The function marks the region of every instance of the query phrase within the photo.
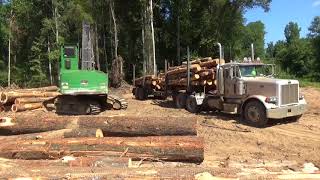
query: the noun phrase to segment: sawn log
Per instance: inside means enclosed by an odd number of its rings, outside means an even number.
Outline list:
[[[99,129],[103,131],[104,136],[156,136],[167,135],[171,136],[178,135],[196,135],[197,133],[196,129],[197,121],[195,118],[179,117],[147,117],[125,116],[116,116],[112,117],[104,116],[81,116],[77,117],[63,116],[41,115],[37,116],[20,114],[22,115],[5,118],[0,118],[0,120],[3,119],[0,124],[0,134],[8,135],[34,133],[65,129],[76,129],[80,128]]]
[[[194,136],[162,136],[158,137],[118,137],[96,138],[72,138],[60,139],[38,140],[19,141],[7,143],[0,143],[0,157],[12,159],[58,159],[68,155],[79,156],[99,155],[128,157],[136,159],[140,159],[149,158],[170,161],[202,162],[204,157],[204,146],[202,138]]]

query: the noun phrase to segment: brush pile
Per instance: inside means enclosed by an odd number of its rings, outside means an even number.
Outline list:
[[[54,98],[60,94],[57,87],[55,86],[48,86],[50,87],[46,87],[27,89],[23,89],[5,90],[5,89],[0,92],[0,112],[5,111],[11,110],[12,112],[16,112],[39,109],[43,107],[43,103]]]

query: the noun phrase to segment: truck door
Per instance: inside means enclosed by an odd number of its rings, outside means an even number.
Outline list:
[[[224,69],[224,96],[227,97],[231,97],[236,96],[236,83],[237,79],[236,77],[235,66],[229,66]]]

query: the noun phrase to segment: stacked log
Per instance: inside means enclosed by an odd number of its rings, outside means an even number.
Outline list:
[[[1,143],[0,148],[0,157],[12,159],[59,159],[66,155],[81,156],[100,155],[112,157],[124,155],[135,159],[142,159],[147,158],[171,161],[178,161],[199,162],[203,162],[203,143],[201,138],[190,136],[180,136],[176,137],[172,136],[160,136],[158,137],[118,137],[96,138],[70,138],[58,139],[36,140],[25,140],[8,143]]]
[[[214,59],[211,58],[211,57],[207,57],[209,58],[198,59],[191,61],[190,62],[190,85],[195,86],[211,86],[211,88],[215,86],[215,78],[217,66],[220,62],[220,64],[224,64],[224,60]],[[182,62],[184,63],[180,66],[174,67],[169,68],[169,71],[167,73],[168,85],[171,86],[171,89],[175,89],[175,87],[186,87],[188,83],[187,62]]]
[[[160,86],[162,79],[161,77],[157,77],[153,75],[149,75],[135,79],[135,86],[140,87],[148,87],[148,88],[160,90],[163,87],[161,86]]]
[[[167,89],[173,90],[180,89],[186,89],[188,82],[188,75],[187,70],[188,72],[187,62],[183,62],[181,66],[169,67],[167,73],[160,73],[157,77],[153,75],[149,75],[141,77],[135,80],[135,87],[146,87],[155,90],[159,91]],[[209,90],[215,89],[216,84],[215,81],[216,70],[218,64],[223,64],[226,62],[222,59],[212,59],[210,56],[205,58],[200,58],[190,61],[190,85],[193,86],[205,87]]]
[[[118,116],[109,117],[95,116],[82,116],[76,117],[44,115],[39,116],[25,115],[21,115],[0,119],[0,133],[3,135],[10,135],[12,136],[0,137],[0,157],[12,159],[58,159],[64,156],[89,156],[126,157],[136,159],[144,159],[170,161],[203,162],[204,145],[202,137],[193,136],[197,134],[196,128],[198,122],[193,118],[185,118],[175,117],[171,118],[165,117],[143,117],[139,118],[134,116],[130,117]]]
[[[170,118],[166,117],[147,117],[125,116],[115,116],[111,117],[99,116],[92,116],[88,117],[84,116],[77,117],[44,115],[38,116],[19,114],[21,115],[10,118],[0,118],[0,135],[13,135],[45,132],[66,129],[101,129],[105,136],[174,136],[197,135],[196,127],[197,125],[197,120],[193,118],[179,117]]]
[[[38,109],[43,107],[42,104],[44,102],[54,98],[60,94],[57,87],[55,86],[48,86],[50,87],[46,87],[27,89],[19,89],[7,91],[0,92],[0,104],[3,106],[0,106],[0,112],[6,109],[1,107],[10,106],[11,112],[18,112],[22,111]]]

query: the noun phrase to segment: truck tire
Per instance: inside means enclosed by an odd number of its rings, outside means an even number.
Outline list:
[[[187,97],[186,104],[186,110],[192,113],[199,113],[200,111],[200,107],[197,103],[196,99],[194,95],[191,95]]]
[[[134,88],[133,91],[133,95],[136,97],[134,98],[138,100],[138,89],[140,88]]]
[[[244,119],[246,123],[252,126],[256,127],[261,128],[266,126],[268,122],[268,117],[267,119],[266,111],[264,106],[261,102],[257,101],[250,101],[245,105],[244,112]]]
[[[182,109],[186,107],[186,103],[187,95],[184,93],[179,93],[175,98],[174,97],[175,101],[176,108],[181,109]]]
[[[137,89],[137,96],[138,98],[136,99],[141,100],[145,100],[146,98],[146,94],[144,89],[140,87]]]

